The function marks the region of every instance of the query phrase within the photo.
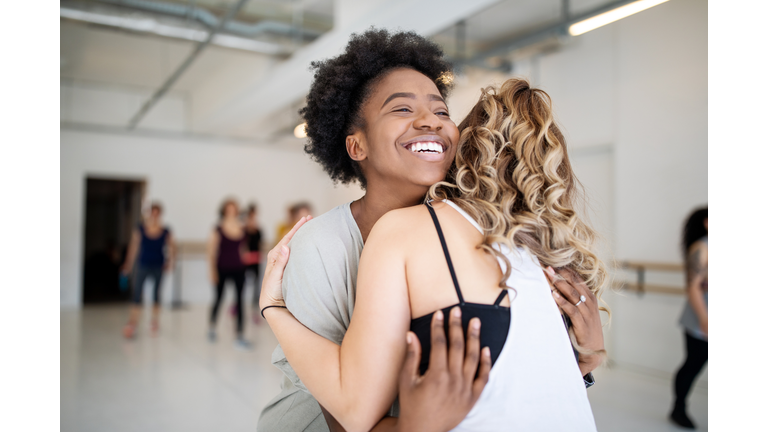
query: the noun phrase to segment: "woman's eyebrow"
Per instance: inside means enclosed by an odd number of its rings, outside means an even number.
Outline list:
[[[437,101],[441,102],[446,103],[444,99],[441,96],[433,94],[429,94],[427,98],[431,101]]]
[[[382,106],[382,108],[387,105],[390,101],[396,98],[400,98],[403,97],[412,99],[416,99],[416,95],[414,93],[398,92],[399,93],[394,93],[388,97],[385,101]]]
[[[394,99],[403,97],[405,98],[416,99],[416,95],[414,93],[404,92],[397,92],[399,93],[394,93],[388,97],[382,105],[382,109],[388,103]],[[433,94],[429,94],[427,98],[431,101],[437,101],[445,103],[444,99],[441,96]]]

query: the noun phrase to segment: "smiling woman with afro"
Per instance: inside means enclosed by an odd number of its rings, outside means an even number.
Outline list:
[[[441,48],[436,44],[413,32],[403,32],[391,33],[384,29],[372,29],[360,34],[353,34],[343,54],[331,59],[312,62],[312,67],[315,71],[314,80],[307,98],[307,105],[299,112],[305,120],[308,139],[305,150],[313,159],[321,164],[333,181],[348,184],[357,180],[364,189],[366,182],[359,165],[349,157],[345,145],[345,138],[356,130],[366,128],[360,111],[375,84],[389,72],[398,68],[408,68],[420,72],[434,82],[442,97],[446,98],[451,88],[451,65],[444,59]]]

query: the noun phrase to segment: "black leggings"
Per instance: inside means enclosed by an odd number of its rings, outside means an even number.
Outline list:
[[[684,410],[686,406],[686,400],[695,379],[702,370],[708,359],[708,342],[694,337],[686,332],[685,336],[687,356],[683,364],[676,374],[674,385],[675,395],[675,409],[680,410]]]
[[[216,288],[216,297],[211,311],[210,320],[212,328],[217,320],[218,312],[224,292],[225,283],[227,279],[231,279],[235,283],[236,297],[237,325],[237,332],[238,336],[242,336],[243,332],[243,316],[242,297],[245,279],[245,270],[230,270],[218,269],[218,282]]]

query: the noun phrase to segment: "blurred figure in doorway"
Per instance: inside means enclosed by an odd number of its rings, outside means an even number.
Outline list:
[[[252,304],[254,312],[253,315],[254,322],[258,324],[260,315],[258,305],[260,292],[259,275],[261,257],[260,253],[261,249],[261,231],[258,223],[257,214],[257,205],[252,203],[248,208],[245,226],[247,252],[245,261],[247,265],[246,274],[250,274],[254,287]]]
[[[132,299],[133,303],[130,309],[128,322],[123,329],[123,335],[127,338],[134,338],[142,307],[143,287],[146,279],[151,278],[153,282],[153,305],[151,323],[151,331],[154,336],[159,331],[160,291],[163,271],[173,268],[173,264],[175,256],[175,246],[170,230],[161,222],[162,207],[160,203],[152,202],[149,215],[133,232],[125,262],[120,270],[124,276],[134,270],[134,279]],[[135,261],[138,254],[138,262]]]
[[[686,410],[686,400],[695,379],[708,360],[708,208],[704,207],[693,212],[685,224],[683,235],[683,248],[686,258],[686,287],[687,301],[680,322],[684,328],[686,347],[686,358],[676,375],[674,383],[675,399],[670,418],[674,423],[684,428],[694,429],[695,425],[688,416]]]
[[[216,324],[218,313],[224,294],[224,288],[227,280],[231,280],[235,284],[236,307],[236,346],[247,350],[251,347],[250,343],[243,338],[244,326],[242,296],[244,287],[246,266],[243,259],[246,252],[246,241],[245,229],[239,217],[239,206],[236,200],[231,198],[225,200],[222,204],[219,211],[219,223],[210,235],[208,243],[208,256],[210,280],[216,290],[214,302],[211,311],[208,337],[211,342],[216,341]]]
[[[287,220],[280,224],[277,229],[275,240],[273,247],[279,242],[302,217],[308,216],[312,213],[311,205],[307,202],[300,202],[288,208],[288,216]]]

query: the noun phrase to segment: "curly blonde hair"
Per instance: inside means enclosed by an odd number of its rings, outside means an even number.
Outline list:
[[[479,101],[459,126],[461,134],[455,160],[445,180],[432,186],[427,195],[428,200],[450,199],[473,217],[485,230],[480,248],[506,262],[504,277],[499,286],[504,289],[512,269],[509,260],[494,248],[493,244],[524,247],[537,257],[543,267],[568,268],[576,272],[600,301],[600,295],[608,280],[606,266],[595,254],[597,234],[578,215],[574,208],[581,198],[580,189],[569,162],[564,137],[554,121],[550,97],[543,90],[532,88],[525,79],[509,79],[497,90],[491,86],[483,90]],[[606,307],[601,306],[600,310],[610,313]]]

